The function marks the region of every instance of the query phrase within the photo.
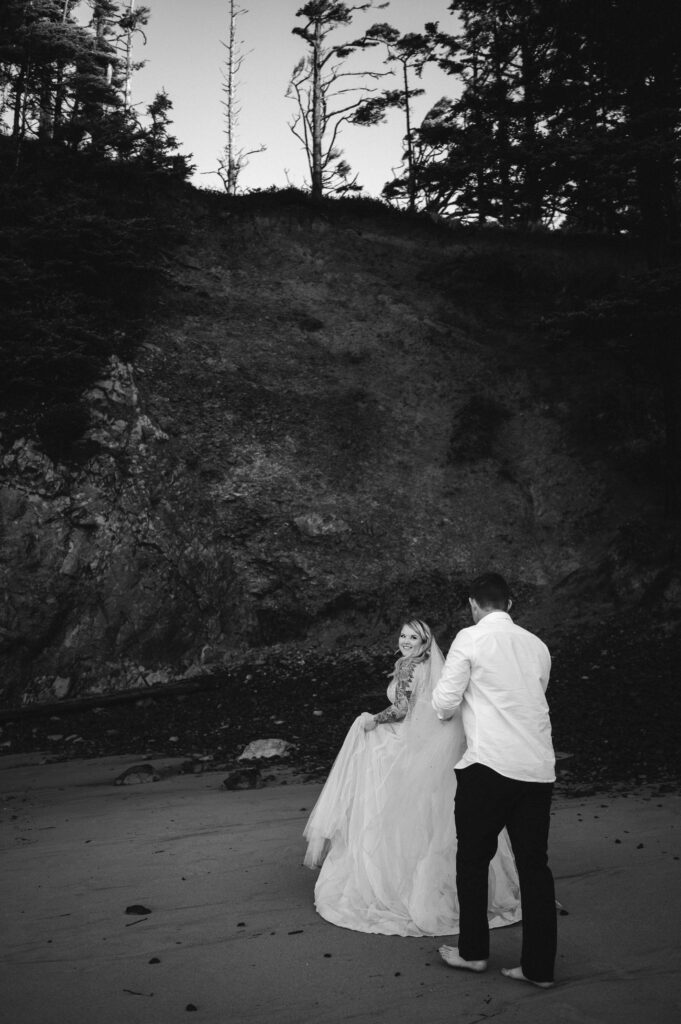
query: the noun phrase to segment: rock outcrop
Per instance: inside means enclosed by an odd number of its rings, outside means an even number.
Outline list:
[[[298,644],[310,647],[386,646],[402,616],[418,613],[449,639],[461,604],[461,581],[493,565],[513,579],[526,620],[556,635],[583,613],[568,595],[606,604],[623,599],[635,579],[641,593],[654,582],[623,549],[627,529],[647,514],[650,498],[600,452],[576,441],[569,396],[581,381],[564,380],[562,402],[546,400],[542,367],[528,341],[480,326],[430,270],[434,262],[454,259],[466,246],[430,227],[311,223],[291,215],[216,219],[206,210],[176,262],[155,324],[133,365],[115,361],[85,397],[92,418],[76,461],[55,465],[31,438],[19,440],[3,452],[0,653],[0,698],[12,704],[148,686],[219,669],[274,644]]]

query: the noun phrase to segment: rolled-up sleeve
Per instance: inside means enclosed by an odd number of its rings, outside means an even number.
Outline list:
[[[442,673],[433,691],[432,698],[432,705],[439,718],[444,720],[451,718],[462,701],[463,695],[469,683],[471,674],[471,661],[467,648],[471,647],[467,640],[465,629],[457,635],[448,653]]]

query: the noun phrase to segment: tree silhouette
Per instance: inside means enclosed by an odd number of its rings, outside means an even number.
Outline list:
[[[237,135],[241,109],[237,94],[239,74],[246,55],[237,36],[237,21],[247,11],[238,6],[235,0],[228,0],[228,27],[227,40],[222,43],[227,53],[223,66],[222,82],[225,144],[218,160],[218,173],[227,194],[236,195],[240,174],[248,162],[248,157],[267,148],[263,145],[247,150],[238,146]]]
[[[387,111],[392,108],[402,109],[405,116],[405,157],[407,169],[405,186],[408,210],[415,212],[417,205],[417,167],[418,163],[412,120],[412,99],[425,93],[422,88],[413,88],[411,82],[413,76],[420,78],[426,63],[435,60],[435,40],[437,32],[437,23],[430,23],[425,26],[425,34],[409,33],[401,36],[398,30],[386,23],[373,25],[359,42],[362,46],[383,45],[386,52],[385,64],[398,64],[402,85],[397,89],[386,90],[379,96],[363,101],[354,118],[356,124],[373,125],[385,119]],[[395,188],[391,195],[398,194]]]
[[[308,47],[308,54],[300,60],[293,70],[287,93],[297,103],[297,112],[289,126],[292,132],[303,144],[309,164],[312,198],[319,199],[327,190],[344,191],[357,188],[357,177],[350,179],[351,170],[337,146],[338,137],[343,125],[353,121],[367,91],[364,80],[381,78],[384,73],[373,71],[348,71],[345,60],[362,47],[360,41],[333,44],[327,38],[341,26],[349,26],[357,12],[364,12],[374,7],[383,8],[387,3],[377,5],[372,1],[352,5],[324,0],[313,0],[298,10],[296,16],[304,20],[304,24],[293,28],[293,33],[303,39]]]

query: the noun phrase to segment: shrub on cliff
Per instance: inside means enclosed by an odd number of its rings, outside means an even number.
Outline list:
[[[3,309],[3,336],[0,353],[3,368],[0,395],[6,433],[33,432],[39,423],[51,422],[50,410],[76,404],[82,391],[98,374],[110,355],[131,358],[155,303],[161,248],[168,245],[178,222],[178,206],[167,203],[168,192],[182,186],[138,168],[69,155],[62,151],[26,150],[21,176],[14,175],[9,140],[0,138],[0,202],[5,212],[0,228],[0,303]],[[69,434],[79,417],[69,417]]]

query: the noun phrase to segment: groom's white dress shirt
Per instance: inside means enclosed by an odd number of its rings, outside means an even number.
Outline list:
[[[509,778],[533,782],[555,782],[555,762],[546,694],[551,664],[548,648],[538,637],[514,623],[506,612],[494,611],[486,614],[476,625],[460,630],[449,651],[442,674],[433,692],[432,705],[440,718],[449,719],[460,705],[467,744],[466,752],[455,767],[464,768],[475,763],[480,763]]]

